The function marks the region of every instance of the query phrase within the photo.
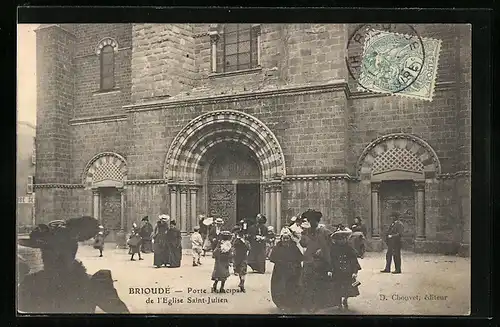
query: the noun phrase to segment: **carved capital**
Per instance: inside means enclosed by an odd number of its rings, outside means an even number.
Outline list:
[[[217,43],[220,37],[218,32],[216,31],[210,31],[209,33],[210,39],[212,44]]]
[[[197,193],[199,188],[195,186],[191,186],[190,185],[189,190],[191,194],[195,194]]]
[[[253,24],[251,28],[252,28],[253,33],[255,33],[255,35],[261,35],[261,24]]]
[[[184,194],[188,192],[188,187],[186,186],[180,186],[180,193]]]
[[[169,188],[171,193],[176,193],[177,191],[177,186],[175,185],[170,185]]]
[[[371,183],[371,191],[377,193],[379,192],[380,187],[380,183]]]
[[[97,189],[92,189],[92,192],[93,196],[99,196],[99,190]]]
[[[414,182],[414,186],[416,191],[419,192],[423,192],[425,189],[425,183],[423,182]]]

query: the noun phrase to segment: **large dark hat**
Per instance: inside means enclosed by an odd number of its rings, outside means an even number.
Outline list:
[[[27,247],[44,249],[45,248],[52,248],[57,246],[64,247],[69,244],[85,241],[95,236],[99,230],[99,223],[97,219],[89,216],[84,216],[79,218],[73,218],[65,221],[63,220],[58,220],[52,221],[47,224],[39,224],[30,234],[28,239],[19,239],[19,244]]]
[[[144,216],[141,221],[149,221],[149,217],[148,216]]]
[[[308,210],[303,213],[302,213],[301,217],[304,219],[306,219],[309,221],[315,221],[319,223],[322,217],[322,213],[319,211],[317,211],[312,209],[308,209]]]

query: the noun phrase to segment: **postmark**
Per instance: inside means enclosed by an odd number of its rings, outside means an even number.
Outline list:
[[[436,39],[420,37],[411,26],[404,27],[379,26],[363,25],[355,31],[348,42],[346,63],[351,76],[357,83],[357,90],[403,96],[431,101],[433,96],[438,64],[441,41]]]

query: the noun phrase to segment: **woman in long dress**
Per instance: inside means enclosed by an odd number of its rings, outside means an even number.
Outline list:
[[[300,242],[301,246],[305,248],[303,266],[303,308],[312,314],[317,311],[335,306],[335,303],[329,293],[332,280],[330,249],[330,236],[331,232],[325,227],[319,224],[322,217],[322,213],[318,211],[310,209],[303,213],[302,217],[305,221],[302,226],[304,229]]]
[[[159,268],[167,265],[168,256],[167,247],[167,241],[166,234],[168,227],[168,216],[164,215],[160,215],[159,220],[155,229],[153,233],[153,240],[154,242],[153,246],[154,258],[153,257],[154,262],[153,263],[156,268]]]
[[[270,260],[274,265],[271,280],[271,297],[276,306],[283,311],[288,312],[294,312],[301,308],[300,297],[300,281],[302,269],[301,264],[303,256],[296,244],[291,238],[292,233],[288,227],[284,227],[281,232],[279,240],[270,254]]]
[[[176,226],[176,221],[170,221],[170,227],[167,231],[166,235],[167,241],[168,261],[167,263],[169,268],[176,268],[180,267],[181,263],[182,255],[182,238],[180,230]]]
[[[257,217],[257,224],[250,227],[248,231],[250,244],[251,246],[248,259],[248,265],[253,271],[257,273],[264,274],[266,267],[266,241],[267,229],[265,225],[267,220],[265,216],[259,214]]]

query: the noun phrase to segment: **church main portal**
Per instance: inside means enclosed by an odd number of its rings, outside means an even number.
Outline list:
[[[261,210],[261,204],[260,169],[256,159],[252,152],[245,145],[234,143],[222,143],[214,148],[208,153],[205,162],[207,163],[206,172],[206,211],[209,216],[224,219],[225,224],[225,228],[231,228],[240,220],[246,218],[255,217]]]

